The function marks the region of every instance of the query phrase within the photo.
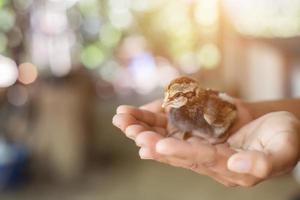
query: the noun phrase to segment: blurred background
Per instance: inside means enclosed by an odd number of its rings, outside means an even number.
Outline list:
[[[0,199],[7,200],[86,199],[121,200],[156,199],[172,200],[191,199],[289,199],[300,189],[297,182],[300,172],[273,179],[252,189],[232,189],[226,188],[205,177],[198,176],[186,170],[171,167],[149,161],[142,161],[138,159],[137,147],[110,124],[117,105],[122,104],[140,105],[146,102],[162,97],[164,87],[171,79],[182,74],[191,76],[199,80],[204,86],[224,91],[232,95],[251,101],[300,96],[300,0],[253,0],[249,1],[233,0],[35,0],[0,0]]]

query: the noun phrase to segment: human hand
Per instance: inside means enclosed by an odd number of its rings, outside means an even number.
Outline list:
[[[285,173],[292,169],[298,161],[299,155],[299,122],[293,115],[287,112],[276,112],[265,115],[252,121],[251,116],[243,104],[237,104],[239,114],[239,120],[232,129],[234,133],[229,138],[226,143],[213,145],[202,139],[195,137],[190,138],[185,141],[170,137],[165,137],[167,134],[167,119],[160,106],[161,102],[157,101],[144,106],[139,109],[131,106],[121,106],[117,109],[117,113],[113,120],[114,125],[120,128],[127,136],[135,141],[137,145],[141,147],[139,154],[142,159],[151,159],[174,166],[186,168],[191,170],[197,173],[209,176],[221,183],[227,186],[252,186],[273,176]]]

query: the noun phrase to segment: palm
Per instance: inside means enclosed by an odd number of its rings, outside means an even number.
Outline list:
[[[141,147],[140,152],[140,156],[145,159],[150,159],[176,166],[190,169],[198,173],[207,175],[224,184],[229,186],[238,185],[246,186],[253,185],[271,176],[286,172],[294,166],[297,161],[298,149],[298,137],[295,131],[299,129],[298,121],[290,114],[285,112],[281,112],[269,114],[255,120],[252,120],[248,112],[243,108],[242,104],[238,104],[239,119],[231,129],[232,133],[227,142],[222,144],[212,145],[201,139],[196,137],[192,137],[185,141],[170,137],[165,137],[168,133],[166,115],[162,112],[159,101],[141,107],[143,109],[139,109],[132,107],[124,106],[118,107],[117,114],[114,118],[114,124],[125,132],[126,135],[135,141],[137,145]],[[241,158],[255,159],[255,163],[250,170],[241,169],[238,173],[228,169],[233,161],[242,159]]]

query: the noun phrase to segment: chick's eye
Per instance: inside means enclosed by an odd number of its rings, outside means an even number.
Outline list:
[[[193,92],[188,92],[188,94],[187,92],[185,96],[189,98],[194,96],[196,94]]]
[[[178,93],[174,95],[173,98],[177,98],[181,96],[181,93]]]

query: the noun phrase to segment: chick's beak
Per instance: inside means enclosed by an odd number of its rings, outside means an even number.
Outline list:
[[[162,108],[166,108],[169,104],[170,106],[170,102],[168,101],[163,101],[162,106]]]
[[[172,99],[165,99],[162,105],[163,108],[168,108],[166,107],[170,106],[174,108],[179,108],[183,106],[187,103],[188,99],[185,97],[178,97],[180,98]]]

